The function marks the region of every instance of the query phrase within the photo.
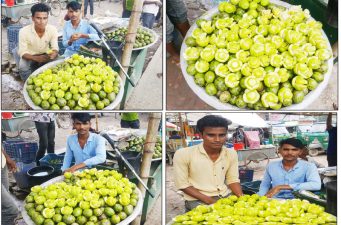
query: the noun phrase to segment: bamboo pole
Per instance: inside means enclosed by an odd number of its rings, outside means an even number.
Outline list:
[[[182,140],[182,144],[184,148],[187,147],[186,139],[185,138],[184,127],[181,115],[181,113],[178,113],[179,120],[180,126],[181,132],[180,130],[180,135]]]
[[[127,34],[125,38],[125,45],[123,51],[121,62],[124,71],[128,72],[129,67],[131,59],[132,52],[135,41],[140,18],[143,6],[144,0],[135,0],[133,5],[132,12],[130,17],[128,29]],[[124,82],[126,79],[123,72],[121,68],[120,73],[120,75]]]
[[[161,113],[150,113],[149,118],[146,140],[144,147],[144,151],[142,157],[141,170],[140,175],[143,182],[147,184],[148,180],[148,178],[150,175],[150,169],[153,155],[156,141],[157,141],[158,129],[161,118]],[[141,191],[143,199],[145,198],[146,189],[145,189],[141,183],[140,184],[139,182],[138,187]],[[132,225],[140,225],[141,221],[141,216],[138,216],[132,223]]]

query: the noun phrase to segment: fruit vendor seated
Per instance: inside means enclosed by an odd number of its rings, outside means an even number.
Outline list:
[[[64,54],[65,58],[77,53],[81,45],[85,45],[90,41],[95,41],[100,39],[96,30],[86,21],[81,19],[81,4],[75,1],[72,1],[67,4],[67,14],[70,20],[65,23],[63,30],[63,45],[66,49]]]
[[[292,191],[306,190],[313,191],[320,190],[321,186],[321,180],[316,167],[315,164],[302,160],[298,159],[302,152],[305,146],[301,141],[295,138],[290,138],[281,141],[279,145],[279,152],[283,159],[279,161],[272,162],[267,166],[263,180],[262,180],[258,194],[263,196],[264,195],[270,198],[290,199],[294,198]]]
[[[203,139],[203,143],[198,145],[181,149],[175,152],[174,158],[175,184],[178,189],[184,192],[185,206],[188,212],[200,204],[213,204],[220,198],[228,196],[232,193],[238,197],[243,195],[240,184],[238,168],[238,158],[237,153],[233,150],[227,149],[224,145],[227,138],[228,125],[232,122],[220,116],[213,115],[209,115],[198,120],[197,127]]]
[[[91,117],[89,113],[73,113],[72,118],[73,122],[73,126],[77,133],[68,137],[67,141],[66,152],[62,168],[62,171],[67,172],[74,172],[85,167],[91,167],[98,164],[105,162],[106,156],[105,139],[99,135],[94,133],[90,133],[91,123]],[[72,159],[76,160],[75,161],[75,165],[71,166]]]
[[[22,28],[19,32],[19,38],[18,51],[14,54],[18,54],[19,60],[19,74],[22,80],[26,81],[25,80],[37,69],[48,62],[57,58],[58,54],[58,33],[56,28],[48,23],[48,18],[50,7],[42,3],[38,3],[31,7],[32,19],[33,23]]]

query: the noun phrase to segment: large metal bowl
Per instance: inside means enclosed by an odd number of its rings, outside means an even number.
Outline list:
[[[115,99],[111,104],[104,108],[104,110],[110,110],[115,108],[122,100],[124,92],[124,85],[122,80],[120,76],[117,76],[119,80],[120,84],[120,89],[118,94],[117,94]],[[30,77],[35,76],[50,68],[62,63],[66,60],[64,59],[60,59],[46,64],[33,72],[30,76]],[[24,86],[23,92],[24,98],[27,103],[32,109],[37,110],[44,110],[39,106],[35,105],[29,96],[27,90],[26,91],[27,85],[27,81],[26,79]]]
[[[180,61],[181,65],[181,69],[185,79],[189,86],[192,90],[198,97],[209,105],[216,109],[223,110],[240,110],[240,108],[230,104],[220,102],[218,98],[208,95],[205,91],[205,89],[197,85],[194,80],[194,77],[188,74],[186,70],[187,66],[187,61],[183,58],[184,52],[187,47],[186,43],[183,41],[181,48],[181,56]],[[324,81],[318,84],[317,88],[314,90],[309,92],[301,103],[292,105],[287,107],[282,107],[281,110],[300,110],[305,109],[318,98],[327,86],[332,73],[333,65],[333,60],[332,58],[328,60],[328,71],[324,75]],[[200,18],[205,19],[211,19],[214,14],[218,13],[218,8],[213,8],[201,16]],[[270,2],[276,5],[289,8],[293,6],[289,4],[278,0],[271,0]],[[191,27],[186,36],[185,39],[191,35],[194,29],[198,28],[195,22]],[[326,34],[322,30],[324,38],[328,41],[328,49],[332,52],[331,46]]]
[[[135,206],[133,211],[131,215],[130,215],[124,220],[117,224],[118,225],[127,225],[130,223],[141,213],[143,205],[143,199],[141,191],[137,188],[135,190],[139,197],[139,199],[136,206]],[[46,187],[50,185],[58,182],[62,182],[64,180],[64,176],[58,176],[46,182],[41,185],[42,187]],[[26,210],[23,206],[22,213],[23,218],[27,225],[36,225],[32,220],[29,215],[28,215]]]
[[[150,32],[148,33],[152,34],[153,38],[154,41],[151,43],[145,46],[137,48],[133,48],[133,52],[134,51],[140,50],[148,48],[152,46],[158,41],[159,37],[159,35],[153,30],[146,27],[141,26],[138,28],[140,28],[145,31]],[[126,26],[120,26],[122,27],[117,27],[113,29],[111,29],[105,32],[105,33],[109,33],[114,31],[120,28],[124,27]]]

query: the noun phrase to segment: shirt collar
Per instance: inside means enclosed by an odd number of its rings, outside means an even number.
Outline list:
[[[211,160],[204,148],[203,145],[203,143],[202,143],[198,145],[199,151],[200,153],[206,155],[208,159],[209,159]],[[223,152],[221,151],[219,156],[217,160],[214,162],[218,162],[221,158],[223,154]],[[222,150],[224,150],[224,146],[223,145]]]
[[[34,27],[34,23],[32,23],[31,27],[31,31],[39,37]],[[44,37],[48,29],[48,23],[45,28],[45,31],[42,37]]]
[[[300,168],[300,167],[302,163],[301,164],[301,160],[298,159],[296,165],[295,163],[294,167],[287,171],[288,172],[293,171]],[[280,167],[284,170],[285,170],[283,164],[283,160],[281,160],[280,163]]]
[[[72,23],[70,19],[70,22],[69,20],[71,28],[76,29],[78,29],[83,26],[84,23],[86,23],[86,21],[82,19],[81,18],[80,22],[76,28],[74,28]]]
[[[95,134],[91,132],[90,131],[89,136],[87,140],[87,144],[89,142],[93,142],[95,140],[96,134]],[[78,142],[78,135],[76,132],[75,137],[76,142]]]

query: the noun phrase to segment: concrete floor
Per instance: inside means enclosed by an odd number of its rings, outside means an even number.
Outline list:
[[[167,92],[166,96],[167,100],[166,107],[169,110],[214,110],[214,108],[208,105],[204,102],[191,90],[187,84],[186,80],[184,78],[180,68],[176,65],[172,63],[167,58],[167,69],[166,67],[167,75]],[[303,110],[333,110],[332,103],[338,103],[338,64],[334,64],[331,80],[330,78],[328,85],[321,95],[311,104]],[[188,19],[191,24],[195,23],[196,19],[206,12],[207,9],[211,9],[219,1],[195,0],[185,0],[186,5],[188,10]]]
[[[146,73],[143,73],[140,81],[137,87],[133,91],[130,99],[126,103],[125,107],[130,109],[151,110],[162,110],[162,64],[157,63],[149,67],[153,68],[148,70],[148,79],[145,78]],[[24,82],[19,79],[14,73],[7,71],[2,71],[2,104],[2,109],[11,110],[27,110],[31,108],[25,102],[22,92]],[[122,1],[109,1],[105,0],[100,2],[100,6],[97,1],[94,4],[94,16],[114,15],[119,16],[122,14]],[[145,71],[158,49],[160,49],[157,54],[156,58],[159,59],[162,55],[162,25],[152,28],[159,36],[158,42],[148,49],[144,69]],[[1,59],[2,63],[9,61],[13,64],[14,62],[8,51],[7,36],[7,29],[3,27],[1,28],[2,36],[2,45],[1,43],[2,52]],[[49,16],[49,23],[56,26],[58,29],[62,30],[62,22],[67,10],[62,10],[59,17]],[[24,26],[30,23],[31,21],[27,19],[21,19],[20,22]],[[141,95],[141,90],[149,89],[151,85],[153,89],[153,92],[145,92]],[[146,79],[149,82],[141,82]]]

